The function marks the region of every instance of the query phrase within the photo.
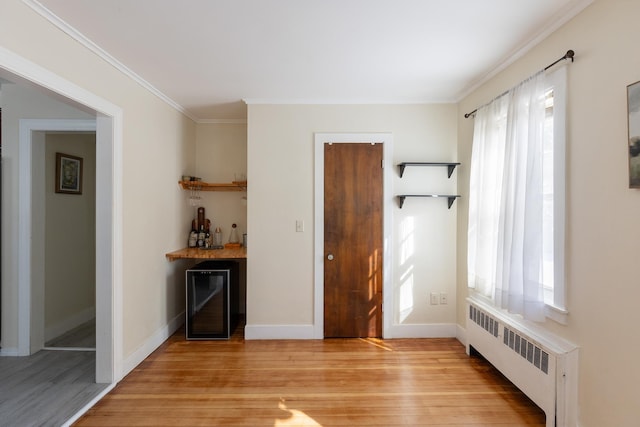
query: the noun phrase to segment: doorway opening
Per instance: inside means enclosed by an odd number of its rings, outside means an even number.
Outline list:
[[[41,193],[44,198],[43,218],[44,232],[39,241],[44,248],[43,318],[44,338],[44,350],[95,351],[96,342],[95,299],[95,174],[96,167],[95,150],[95,131],[85,132],[44,132],[44,148],[36,151],[45,156],[41,160],[34,149],[34,163],[40,164],[45,176],[35,186],[45,184]],[[65,181],[64,171],[74,178]],[[32,289],[37,285],[32,282]]]
[[[15,83],[34,87],[46,94],[95,115],[94,128],[96,135],[96,266],[95,278],[96,296],[96,323],[97,331],[96,354],[96,383],[115,383],[122,377],[122,212],[122,109],[35,64],[0,47],[0,77]],[[7,267],[14,269],[18,278],[17,301],[1,301],[5,309],[9,303],[17,305],[18,314],[16,319],[11,319],[11,324],[3,323],[3,343],[7,331],[17,332],[17,345],[8,351],[3,345],[2,353],[8,355],[28,355],[31,350],[31,326],[30,309],[32,276],[39,274],[31,265],[33,223],[31,199],[32,177],[31,151],[33,147],[31,140],[33,134],[39,131],[61,130],[55,127],[56,120],[38,120],[26,119],[20,121],[20,139],[14,173],[18,182],[12,192],[18,194],[17,208],[3,208],[3,228],[7,231],[7,223],[18,229],[17,238],[10,239],[2,235],[3,253],[10,248],[16,255],[16,262],[7,266],[3,256],[3,276]]]

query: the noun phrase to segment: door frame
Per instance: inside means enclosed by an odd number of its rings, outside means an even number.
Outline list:
[[[34,85],[46,92],[59,95],[95,113],[96,145],[96,300],[100,302],[96,307],[97,340],[96,345],[96,382],[114,384],[123,377],[122,276],[123,266],[122,177],[123,113],[121,108],[0,46],[0,69],[5,70],[23,82]],[[30,299],[30,246],[31,202],[25,193],[31,191],[31,179],[30,168],[32,143],[21,143],[19,149],[20,177],[19,188],[21,196],[19,203],[19,235],[25,237],[18,240],[18,270],[20,291],[18,306],[25,307]],[[25,355],[29,353],[30,340],[25,337],[28,332],[30,319],[22,318],[18,320],[18,354]],[[33,129],[27,126],[19,132],[30,134]]]
[[[383,276],[382,280],[383,288],[383,319],[382,332],[383,338],[390,338],[389,334],[391,330],[393,315],[392,258],[392,224],[393,202],[392,188],[393,168],[392,162],[393,144],[393,137],[391,133],[314,133],[314,164],[315,168],[314,181],[314,339],[324,339],[324,143],[383,143]]]
[[[19,351],[21,355],[31,355],[42,349],[45,345],[44,306],[45,279],[44,274],[45,251],[40,238],[36,239],[32,236],[43,236],[45,231],[45,198],[46,190],[44,186],[44,151],[45,147],[44,136],[46,132],[97,132],[96,119],[20,119],[19,127],[20,177],[18,236],[18,244],[20,256],[19,267],[18,314],[19,336],[18,334]],[[103,333],[104,325],[96,325],[96,333]],[[31,244],[39,240],[41,244]]]

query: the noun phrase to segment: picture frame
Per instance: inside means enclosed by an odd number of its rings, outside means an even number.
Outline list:
[[[56,165],[55,188],[55,193],[74,194],[78,195],[82,194],[83,162],[83,158],[67,154],[56,152]]]
[[[629,167],[629,188],[640,188],[640,80],[627,86],[628,122],[628,145]]]

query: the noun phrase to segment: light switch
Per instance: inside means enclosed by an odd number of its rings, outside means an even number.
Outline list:
[[[431,293],[430,294],[430,304],[433,305],[438,305],[439,303],[439,296],[437,293],[433,292]]]
[[[304,221],[302,220],[296,220],[296,232],[304,232]]]

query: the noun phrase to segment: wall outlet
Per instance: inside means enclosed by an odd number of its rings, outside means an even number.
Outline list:
[[[448,298],[447,293],[441,292],[440,295],[440,304],[444,305],[448,304]]]
[[[439,295],[436,293],[432,292],[430,295],[430,304],[433,305],[438,305],[439,303]]]

